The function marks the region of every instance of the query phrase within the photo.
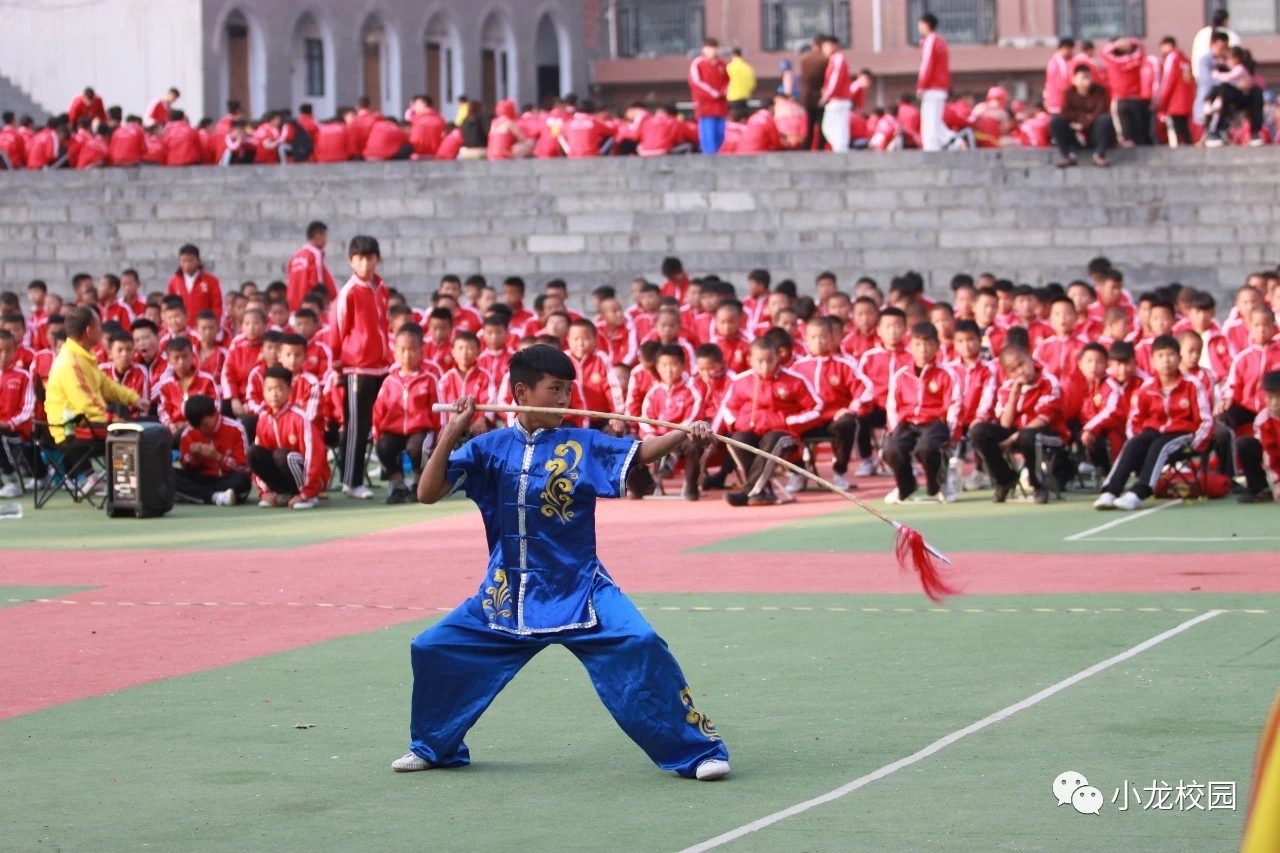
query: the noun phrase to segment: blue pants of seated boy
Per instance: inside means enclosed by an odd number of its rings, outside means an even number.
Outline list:
[[[411,642],[411,657],[414,675],[411,716],[411,751],[438,767],[454,767],[468,764],[471,756],[462,739],[500,691],[535,654],[553,643],[565,646],[584,664],[601,700],[625,733],[635,741],[658,767],[692,779],[701,761],[728,758],[727,749],[711,722],[694,708],[691,692],[674,656],[632,603],[616,586],[597,579],[592,601],[599,621],[595,628],[552,635],[518,636],[489,628],[478,597],[470,599]]]

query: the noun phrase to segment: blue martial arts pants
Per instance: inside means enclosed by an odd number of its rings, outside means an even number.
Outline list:
[[[700,762],[710,759],[727,759],[728,751],[712,724],[695,709],[684,676],[668,647],[625,595],[613,585],[597,578],[593,601],[599,622],[595,628],[552,635],[516,636],[489,628],[478,597],[470,599],[411,642],[411,658],[414,675],[410,731],[412,752],[440,768],[468,765],[470,759],[464,736],[507,683],[537,653],[552,643],[565,646],[583,663],[600,698],[618,724],[660,768],[692,779]]]

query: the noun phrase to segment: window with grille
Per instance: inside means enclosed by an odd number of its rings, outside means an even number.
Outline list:
[[[1205,19],[1206,26],[1211,23],[1213,13],[1221,8],[1227,8],[1230,14],[1230,28],[1237,33],[1248,34],[1270,34],[1278,32],[1280,21],[1280,14],[1277,0],[1232,0],[1229,4],[1224,0],[1207,0]]]
[[[1145,15],[1144,0],[1057,0],[1058,33],[1061,38],[1066,36],[1097,41],[1129,36],[1145,37]]]
[[[766,0],[762,4],[762,26],[763,48],[768,51],[799,51],[810,43],[816,34],[829,34],[835,36],[843,47],[850,46],[850,3],[846,0]]]
[[[305,41],[306,85],[306,96],[324,97],[325,93],[324,54],[322,39],[308,38]]]
[[[636,57],[670,55],[686,55],[698,49],[704,37],[703,8],[700,2],[672,2],[668,0],[625,0],[619,3],[616,10],[618,55],[626,57]]]
[[[933,14],[938,20],[937,32],[950,44],[990,44],[996,41],[996,15],[995,0],[911,0],[908,4],[908,38],[911,44],[918,45],[920,41],[917,26],[918,18],[926,13]]]

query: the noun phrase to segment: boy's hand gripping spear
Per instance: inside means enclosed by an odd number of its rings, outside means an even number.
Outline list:
[[[958,593],[943,576],[935,559],[949,565],[951,561],[943,553],[932,546],[915,530],[887,516],[854,495],[800,466],[750,445],[716,433],[713,438],[729,447],[765,458],[846,499],[895,529],[895,553],[900,567],[905,571],[909,568],[918,575],[925,593],[932,601],[939,602],[946,596]],[[595,420],[615,420],[692,433],[691,426],[634,416],[585,410],[509,405],[475,405],[476,412],[557,415],[567,417],[583,417]],[[456,405],[435,404],[433,410],[439,412],[457,412]]]

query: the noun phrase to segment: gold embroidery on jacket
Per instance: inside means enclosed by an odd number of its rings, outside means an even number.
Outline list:
[[[545,469],[548,473],[548,478],[540,497],[544,502],[541,508],[541,514],[548,518],[558,518],[563,524],[574,517],[575,512],[570,509],[573,503],[572,494],[579,476],[576,470],[581,461],[583,453],[581,445],[575,441],[567,441],[555,447],[554,458],[546,462]]]

